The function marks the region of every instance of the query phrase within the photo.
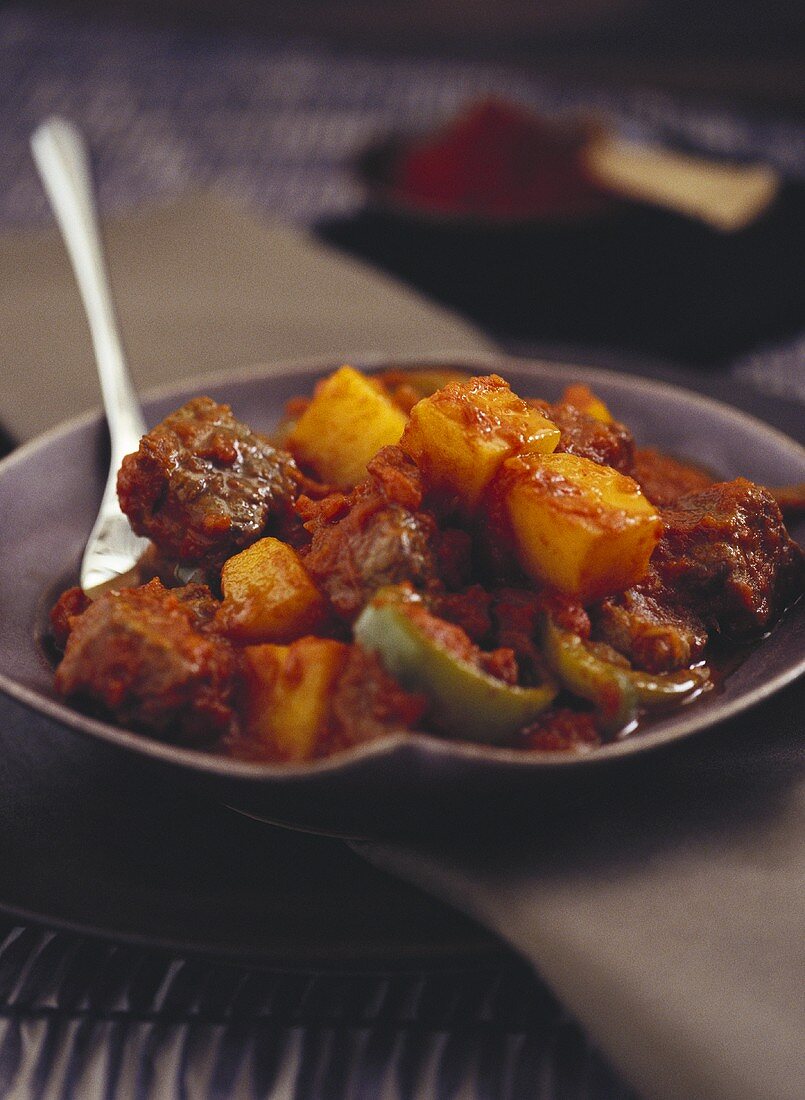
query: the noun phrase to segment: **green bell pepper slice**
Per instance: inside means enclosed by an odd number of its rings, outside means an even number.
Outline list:
[[[649,673],[622,666],[601,656],[581,637],[558,626],[550,616],[545,616],[542,629],[543,650],[550,668],[565,689],[594,703],[603,731],[612,734],[628,732],[635,723],[641,708],[650,709],[688,700],[703,690],[709,680],[709,670],[705,667],[665,673]]]
[[[433,714],[440,728],[452,737],[487,743],[502,743],[532,722],[555,698],[558,688],[553,682],[531,687],[510,685],[491,676],[450,652],[427,634],[407,613],[406,607],[421,601],[415,596],[399,589],[384,589],[377,593],[363,610],[354,626],[354,639],[365,649],[376,653],[386,669],[404,688],[424,693],[430,701]]]

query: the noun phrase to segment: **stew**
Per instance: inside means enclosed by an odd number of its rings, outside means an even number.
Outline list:
[[[805,564],[771,491],[742,478],[720,483],[708,472],[637,444],[628,428],[585,386],[571,385],[557,403],[516,395],[502,378],[433,370],[367,376],[346,365],[290,404],[282,424],[270,439],[239,422],[227,406],[199,396],[166,417],[123,462],[118,481],[119,500],[135,532],[152,540],[140,566],[140,585],[88,594],[74,587],[63,594],[50,615],[61,656],[55,675],[56,689],[78,707],[153,737],[257,761],[307,761],[394,732],[411,730],[539,752],[590,752],[610,740],[634,735],[649,714],[689,704],[713,686],[710,656],[762,637],[803,592]]]

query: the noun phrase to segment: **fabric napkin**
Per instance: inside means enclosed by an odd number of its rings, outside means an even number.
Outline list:
[[[430,891],[492,928],[528,959],[623,1075],[649,1100],[800,1100],[805,1094],[805,776],[802,747],[803,691],[796,686],[743,720],[659,754],[632,789],[616,782],[590,802],[540,814],[538,789],[530,812],[489,838],[433,841],[400,847],[360,843],[355,847],[374,863]]]
[[[655,754],[632,788],[627,780],[607,785],[593,801],[541,812],[538,793],[526,814],[487,836],[397,846],[360,844],[355,847],[373,862],[428,889],[490,926],[528,958],[627,1078],[648,1098],[659,1100],[796,1100],[805,1095],[803,920],[802,890],[805,879],[805,783],[800,742],[804,698],[796,686],[745,719]],[[106,227],[110,264],[133,371],[139,387],[208,371],[317,354],[339,359],[370,350],[395,354],[485,351],[485,340],[472,328],[403,287],[293,231],[260,223],[212,199],[204,197],[114,220]],[[0,377],[0,417],[20,440],[98,402],[89,340],[62,247],[54,234],[20,234],[0,240],[0,322],[5,360]]]

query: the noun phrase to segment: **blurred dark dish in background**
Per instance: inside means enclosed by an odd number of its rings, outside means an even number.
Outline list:
[[[365,188],[367,203],[363,213],[319,225],[324,238],[400,275],[441,301],[465,313],[500,337],[609,345],[698,364],[720,363],[755,345],[797,332],[805,319],[805,289],[799,274],[805,243],[805,187],[790,181],[782,185],[772,169],[736,164],[643,143],[622,143],[605,118],[581,111],[552,117],[503,98],[470,101],[456,116],[423,133],[392,135],[370,147],[356,161],[356,171]]]

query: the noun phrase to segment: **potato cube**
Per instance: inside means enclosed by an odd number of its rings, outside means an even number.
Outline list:
[[[560,432],[539,410],[530,407],[514,393],[502,378],[492,375],[449,384],[414,406],[400,445],[417,463],[432,487],[457,499],[464,510],[471,511],[503,462],[517,453],[552,453],[559,440]]]
[[[326,733],[329,719],[331,693],[346,660],[348,646],[344,643],[313,637],[304,637],[286,646],[268,644],[244,647],[243,655],[245,700],[244,709],[246,733],[260,741],[270,757],[287,761],[302,761],[314,757],[318,740]]]
[[[221,584],[224,598],[215,622],[223,632],[237,641],[250,643],[290,641],[312,631],[322,619],[325,612],[325,600],[313,582],[295,550],[288,545],[274,538],[264,538],[227,560],[223,566]]]
[[[397,444],[408,419],[374,380],[345,365],[318,385],[312,400],[297,420],[286,441],[286,445],[300,463],[313,469],[319,478],[339,489],[349,489],[366,477],[366,465],[382,446]]]
[[[612,424],[614,419],[605,403],[599,398],[585,385],[578,383],[567,386],[562,396],[562,403],[571,405],[590,416],[606,424]]]
[[[505,463],[493,490],[502,499],[510,522],[521,566],[532,579],[545,582],[584,601],[597,599],[635,584],[644,575],[662,530],[662,522],[654,506],[649,503],[634,480],[606,466],[569,454],[517,456]]]

